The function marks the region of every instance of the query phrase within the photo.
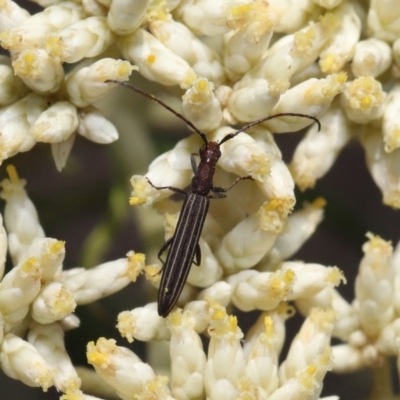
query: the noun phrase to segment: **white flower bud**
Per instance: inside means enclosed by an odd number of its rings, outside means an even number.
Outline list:
[[[327,14],[317,23],[311,23],[304,28],[292,35],[286,35],[279,40],[268,50],[266,54],[244,77],[242,81],[245,81],[250,78],[263,78],[269,81],[271,92],[278,94],[284,93],[290,84],[290,80],[293,75],[302,71],[314,63],[319,56],[321,49],[331,36],[334,29],[338,23],[336,19],[331,14]]]
[[[157,39],[152,35],[139,27],[134,33],[124,36],[118,38],[118,44],[124,57],[139,67],[140,74],[150,80],[169,86],[178,84],[183,88],[190,86],[197,77],[194,71],[187,62],[166,47]]]
[[[32,257],[21,262],[5,275],[0,285],[0,307],[4,320],[9,324],[14,325],[22,321],[28,313],[30,304],[40,291],[42,270],[37,259]]]
[[[395,85],[390,91],[386,100],[385,105],[383,116],[382,126],[383,138],[385,145],[385,151],[390,152],[400,147],[400,140],[399,136],[400,130],[400,124],[398,120],[398,116],[400,111],[400,85]]]
[[[305,263],[301,261],[294,261],[288,262],[282,262],[281,269],[283,271],[291,271],[295,273],[296,277],[291,293],[288,296],[288,300],[292,300],[304,297],[312,297],[328,286],[338,286],[342,281],[345,282],[343,272],[336,267],[326,267],[319,264]]]
[[[274,27],[274,31],[278,32],[291,33],[304,27],[308,22],[316,19],[316,16],[319,11],[318,7],[314,4],[312,0],[307,0],[297,1],[295,8],[292,0],[268,0],[270,11],[276,13],[279,19]]]
[[[305,368],[321,355],[328,349],[330,350],[329,345],[336,318],[335,312],[331,309],[330,310],[312,309],[309,315],[304,322],[299,332],[291,343],[287,357],[280,367],[279,372],[280,380],[281,384],[288,381],[292,378],[296,377],[297,373]]]
[[[198,298],[201,299],[205,299],[210,298],[219,303],[222,307],[227,307],[231,301],[232,289],[230,285],[224,281],[219,281],[208,287],[199,293]]]
[[[281,301],[285,301],[290,294],[296,278],[293,271],[287,271],[265,272],[261,273],[254,270],[246,270],[227,277],[227,281],[232,287],[232,303],[238,308],[243,311],[250,311],[255,309],[262,310],[270,310],[276,307]]]
[[[78,328],[80,325],[80,321],[78,317],[74,314],[71,314],[62,320],[58,321],[58,322],[64,331],[67,331]]]
[[[346,79],[345,73],[329,75],[325,78],[320,79],[312,78],[303,82],[288,90],[281,96],[276,106],[272,109],[271,114],[286,113],[294,112],[313,116],[318,118],[324,114],[331,105],[332,101],[336,95],[342,92]],[[262,125],[266,126],[268,130],[275,133],[288,132],[294,132],[304,128],[310,124],[310,120],[306,118],[296,117],[281,117],[264,122]]]
[[[398,178],[400,169],[400,149],[397,149],[390,153],[385,152],[382,140],[382,134],[379,128],[378,129],[368,126],[368,132],[363,133],[361,142],[366,153],[367,166],[376,184],[382,192],[383,198],[383,203],[395,208],[400,208],[400,183]]]
[[[148,15],[149,27],[152,34],[169,49],[175,54],[183,59],[192,67],[196,74],[211,81],[217,86],[221,85],[225,80],[225,76],[224,69],[219,60],[217,53],[210,48],[191,32],[184,24],[174,21],[169,13],[165,9],[165,2],[152,8]]]
[[[39,221],[37,212],[32,202],[28,197],[24,188],[26,181],[18,177],[15,167],[9,165],[7,169],[10,179],[6,179],[1,182],[2,190],[1,197],[6,200],[6,204],[4,212],[4,223],[9,235],[9,250],[14,263],[19,262],[20,254],[24,252],[29,245],[37,238],[44,238],[45,235]]]
[[[348,373],[356,371],[365,368],[365,365],[363,361],[361,349],[351,346],[347,344],[340,344],[332,347],[333,368],[333,372],[338,373]]]
[[[34,320],[42,324],[48,324],[63,319],[74,311],[76,307],[76,303],[71,293],[59,282],[52,282],[42,288],[41,291],[32,303],[31,312]]]
[[[393,293],[394,271],[391,269],[390,260],[392,253],[392,248],[391,243],[383,240],[378,236],[373,236],[370,232],[367,236],[369,240],[363,246],[364,256],[361,262],[355,284],[355,294],[358,304],[358,309],[361,325],[365,333],[369,336],[374,336],[378,334],[381,329],[391,321],[394,313],[393,300]]]
[[[326,204],[325,200],[321,198],[317,198],[313,203],[304,205],[302,209],[296,211],[288,217],[285,229],[280,235],[278,235],[272,247],[261,262],[262,269],[270,268],[271,264],[275,265],[289,258],[298,251],[298,250],[304,243],[314,232],[319,223],[322,221],[323,215],[323,208]]]
[[[216,252],[216,256],[223,266],[225,272],[232,273],[253,267],[262,259],[272,246],[276,238],[276,233],[264,230],[260,225],[259,215],[257,213],[251,215],[243,220],[224,236]]]
[[[299,400],[307,398],[317,399],[320,395],[323,387],[323,380],[328,370],[332,369],[332,352],[330,347],[326,347],[320,355],[319,355],[302,370],[298,370],[295,376],[283,383],[281,385],[269,398],[269,400],[282,400],[286,399]]]
[[[25,252],[21,255],[19,260],[14,260],[18,262],[24,257],[26,258],[33,257],[37,258],[43,271],[42,278],[42,282],[47,282],[57,278],[62,269],[62,265],[65,255],[65,242],[50,238],[35,238]]]
[[[396,40],[399,36],[400,31],[399,26],[399,21],[400,15],[398,7],[398,2],[395,0],[389,0],[384,2],[377,0],[371,0],[368,11],[368,17],[367,21],[368,25],[369,35],[380,39],[389,42]]]
[[[378,351],[388,357],[393,356],[398,356],[399,352],[400,323],[400,318],[397,318],[391,322],[384,327],[381,331],[375,345]]]
[[[116,84],[104,83],[109,79],[113,80],[126,81],[133,70],[137,70],[137,67],[132,66],[128,61],[118,60],[108,58],[104,58],[94,63],[88,67],[79,68],[67,76],[66,85],[66,90],[70,101],[78,107],[85,107],[94,102],[106,96],[111,89]]]
[[[147,342],[159,340],[168,340],[170,337],[170,333],[165,322],[166,320],[158,315],[156,303],[150,303],[143,307],[136,308],[130,311],[121,312],[118,316],[118,321],[117,328],[123,337],[125,337],[130,343],[134,341],[134,339]]]
[[[192,267],[188,276],[187,282],[197,287],[208,287],[216,282],[221,279],[223,274],[223,270],[215,256],[206,241],[200,238],[201,262],[200,266]]]
[[[158,190],[151,186],[148,180],[155,186],[161,187],[164,186],[170,186],[180,188],[185,188],[190,182],[193,172],[190,163],[190,154],[199,149],[199,139],[196,134],[189,137],[178,142],[176,146],[171,150],[157,157],[150,165],[146,177],[135,175],[131,178],[131,182],[133,189],[132,196],[130,199],[130,205],[144,204],[148,205],[172,195],[170,190]]]
[[[47,92],[52,93],[57,92],[60,88],[64,80],[64,72],[61,64],[59,60],[50,56],[44,49],[31,49],[21,51],[16,59],[12,62],[15,72],[23,81],[28,87],[35,91],[43,93]]]
[[[81,386],[81,381],[66,351],[64,341],[64,333],[61,327],[57,324],[48,324],[44,325],[32,323],[28,335],[28,342],[32,344],[37,349],[40,354],[52,368],[54,385],[58,391],[64,391],[77,389]]]
[[[25,97],[15,103],[3,108],[0,112],[0,129],[2,134],[0,140],[0,161],[8,158],[18,153],[30,150],[36,142],[34,138],[29,133],[30,126],[48,106],[46,100],[40,96],[34,93],[30,93]]]
[[[361,21],[360,17],[357,13],[353,4],[348,2],[344,2],[332,12],[340,23],[339,27],[337,28],[328,44],[320,54],[319,64],[323,73],[338,73],[346,63],[352,59],[355,51],[355,47],[361,35]]]
[[[167,323],[171,333],[170,347],[171,365],[171,387],[174,398],[179,399],[204,398],[204,370],[206,363],[206,357],[201,339],[194,329],[195,321],[190,312],[182,312],[178,310],[170,314]]]
[[[251,327],[246,336],[246,339],[244,343],[244,352],[247,358],[248,358],[255,344],[258,340],[259,336],[265,332],[265,319],[272,319],[275,334],[274,337],[274,351],[278,357],[281,352],[285,341],[286,333],[286,320],[292,317],[295,313],[294,307],[286,303],[282,302],[274,309],[270,311],[265,311],[261,313],[255,324]]]
[[[261,146],[250,136],[243,132],[242,132],[233,139],[228,141],[222,145],[222,154],[218,164],[222,168],[228,172],[234,173],[239,176],[250,176],[258,181],[263,182],[265,181],[270,173],[271,162],[271,158]],[[222,127],[215,133],[215,140],[220,140],[227,135],[234,132],[233,128],[226,127]]]
[[[263,318],[264,326],[264,331],[260,333],[253,345],[247,358],[246,369],[246,377],[267,396],[273,393],[279,387],[278,372],[278,358],[277,345],[279,341],[273,318],[270,316],[266,316]]]
[[[0,23],[1,31],[8,31],[12,28],[19,25],[31,16],[28,11],[22,8],[15,2],[11,0],[3,0],[0,9]]]
[[[78,21],[86,17],[81,6],[68,1],[63,1],[61,4],[48,7],[43,11],[28,18],[7,32],[2,32],[0,36],[2,47],[14,52],[20,52],[29,49],[33,49],[44,48],[51,33],[61,30]]]
[[[229,316],[218,306],[212,315],[208,332],[210,336],[210,341],[206,366],[204,371],[206,395],[207,399],[214,400],[229,399],[235,394],[237,381],[245,372],[245,361],[240,341],[243,335],[237,324],[237,317]]]
[[[142,390],[145,383],[155,378],[155,374],[149,365],[141,361],[139,357],[134,354],[131,350],[116,345],[116,341],[112,339],[99,338],[96,343],[90,341],[87,346],[87,355],[88,363],[94,367],[98,375],[106,382],[115,389],[118,395],[123,399],[131,399]]]
[[[65,140],[61,142],[57,143],[51,143],[51,149],[54,162],[58,171],[61,172],[65,166],[68,158],[73,146],[75,139],[76,134],[74,133]]]
[[[118,291],[130,283],[135,281],[144,268],[144,255],[140,253],[134,254],[128,252],[128,257],[104,263],[89,270],[82,268],[76,268],[68,270],[62,272],[61,280],[64,285],[73,295],[77,304],[86,304],[107,296]]]
[[[108,11],[111,0],[82,0],[82,6],[85,12],[88,16],[107,16]]]
[[[270,85],[268,81],[264,79],[253,79],[245,86],[240,84],[236,85],[234,90],[229,99],[228,107],[229,111],[238,121],[245,122],[251,122],[267,116],[279,100],[280,94],[274,87]]]
[[[21,98],[28,94],[29,90],[23,82],[19,77],[15,75],[14,71],[8,62],[8,57],[4,56],[0,56],[0,106],[8,105],[17,101]]]
[[[228,33],[225,37],[226,41],[223,48],[224,65],[231,80],[236,81],[245,73],[257,62],[261,59],[268,47],[273,33],[273,28],[277,19],[277,13],[271,10],[268,3],[262,0],[243,5],[239,5],[231,10],[231,18],[228,22],[228,26],[237,31]]]
[[[103,114],[100,110],[92,106],[89,106],[85,108],[78,111],[79,123],[77,131],[78,133],[87,139],[100,144],[108,144],[113,142],[117,140],[119,136],[116,128]]]
[[[231,10],[238,6],[248,3],[248,1],[239,3],[237,0],[197,0],[196,1],[182,2],[175,11],[176,15],[193,31],[197,34],[211,36],[223,35],[229,31],[227,23]]]
[[[337,290],[331,287],[327,287],[311,298],[302,298],[295,301],[296,306],[304,316],[308,315],[312,308],[332,309],[336,312],[337,320],[332,335],[335,337],[345,341],[349,340],[350,335],[359,328],[359,321],[358,314],[355,308],[344,299]]]
[[[315,186],[316,181],[327,173],[334,163],[343,147],[348,143],[352,136],[352,125],[346,117],[341,107],[335,101],[323,117],[320,119],[321,125],[321,129],[319,132],[317,124],[313,124],[308,130],[306,135],[297,146],[291,163],[289,168],[296,183],[302,191]]]
[[[33,345],[10,333],[5,336],[1,346],[0,359],[1,368],[4,373],[14,379],[18,379],[25,384],[32,387],[41,387],[46,392],[49,387],[53,385],[53,374],[52,369]]]
[[[118,35],[125,35],[133,33],[146,19],[146,12],[151,2],[150,0],[112,0],[107,17],[107,22],[111,29]]]
[[[192,86],[190,87],[182,97],[182,111],[184,116],[189,120],[200,130],[204,130],[204,131],[216,129],[222,124],[222,113],[221,106],[218,100],[213,93],[214,84],[203,78],[199,78],[193,82]]]
[[[386,95],[382,88],[382,84],[373,78],[374,77],[361,77],[347,83],[341,97],[341,104],[347,116],[350,120],[360,124],[368,123],[381,117],[384,111]]]
[[[377,77],[386,71],[390,66],[392,62],[392,55],[390,46],[386,42],[373,38],[372,38],[358,42],[355,47],[355,52],[351,66],[352,66],[352,71],[355,77],[368,76]]]
[[[63,62],[74,63],[84,58],[94,57],[99,55],[104,52],[107,48],[114,40],[114,36],[106,22],[106,18],[102,16],[96,17],[90,17],[80,21],[57,33],[56,38],[61,39],[61,52],[60,57]],[[51,49],[48,50],[51,54]]]
[[[58,101],[52,105],[40,115],[30,128],[30,133],[38,142],[53,143],[58,143],[67,140],[76,130],[78,126],[78,115],[76,107],[68,101]]]

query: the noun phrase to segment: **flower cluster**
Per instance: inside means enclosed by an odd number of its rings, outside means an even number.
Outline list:
[[[128,253],[127,257],[105,263],[88,270],[82,268],[62,269],[65,255],[65,243],[46,236],[40,222],[35,208],[24,188],[26,181],[19,179],[14,166],[8,166],[9,179],[1,181],[1,196],[6,202],[4,213],[4,225],[1,217],[0,238],[0,277],[0,312],[1,318],[0,339],[1,343],[0,358],[0,367],[5,374],[30,386],[40,386],[45,392],[53,384],[59,391],[76,390],[80,389],[81,381],[66,351],[64,343],[64,331],[77,328],[80,322],[77,316],[73,314],[76,306],[93,302],[118,291],[137,278],[144,266],[144,254]],[[7,251],[12,259],[13,268],[5,274],[5,264]]]
[[[148,341],[150,349],[158,340],[169,340],[171,362],[170,381],[113,340],[102,338],[88,345],[87,357],[99,376],[123,399],[173,398],[178,399],[319,399],[326,371],[346,372],[386,364],[389,357],[399,357],[399,249],[369,233],[355,287],[355,300],[350,304],[334,289],[345,278],[339,268],[290,260],[322,221],[325,200],[318,198],[293,212],[296,201],[295,186],[302,190],[312,188],[330,169],[349,140],[357,140],[365,150],[368,167],[386,205],[400,209],[400,123],[398,117],[400,106],[400,4],[398,0],[364,2],[353,0],[88,0],[79,1],[35,0],[44,10],[33,15],[12,0],[0,0],[0,44],[11,56],[0,56],[0,162],[30,149],[38,142],[49,142],[57,169],[65,167],[77,133],[97,143],[109,144],[119,138],[116,128],[94,104],[117,86],[109,80],[124,82],[134,70],[148,80],[181,89],[182,115],[215,142],[234,132],[232,125],[242,125],[279,113],[299,113],[320,119],[321,129],[314,123],[297,146],[290,164],[285,164],[273,134],[303,130],[312,122],[307,118],[287,115],[259,123],[223,144],[214,180],[226,188],[238,177],[252,177],[233,188],[226,199],[213,202],[200,239],[201,265],[191,270],[177,309],[166,320],[158,316],[154,303],[119,314],[118,329],[124,338]],[[94,301],[122,288],[143,271],[154,286],[159,284],[161,264],[145,265],[143,255],[130,253],[127,258],[103,264],[89,271],[78,269],[63,271],[64,243],[45,237],[34,207],[14,169],[8,168],[10,179],[2,182],[5,227],[0,230],[0,267],[4,270],[7,248],[15,267],[0,282],[1,339],[0,366],[7,375],[45,390],[52,385],[63,392],[65,400],[95,399],[81,391],[80,379],[65,352],[63,332],[79,324],[73,312],[76,305]],[[193,174],[190,155],[197,152],[202,140],[194,133],[154,160],[145,176],[133,175],[131,205],[152,206],[165,216],[166,239],[173,237],[180,203],[170,198],[171,192],[154,187],[188,187]],[[282,364],[278,362],[285,337],[285,321],[295,310],[285,302],[292,301],[305,319]],[[261,317],[244,336],[231,312],[232,305],[244,312],[260,310]],[[210,337],[208,353],[204,351],[199,334]],[[332,336],[344,343],[330,347]]]

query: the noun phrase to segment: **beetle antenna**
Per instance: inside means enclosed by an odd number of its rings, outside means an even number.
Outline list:
[[[142,95],[143,96],[148,98],[159,104],[183,121],[188,125],[201,137],[206,145],[208,141],[206,134],[198,129],[191,121],[186,118],[180,113],[176,111],[165,103],[160,99],[155,96],[144,91],[128,83],[115,80],[106,80],[105,83],[114,83],[128,88]]]
[[[321,128],[321,124],[318,118],[315,117],[310,115],[298,113],[279,113],[266,117],[262,118],[258,120],[252,122],[242,127],[238,130],[232,133],[225,136],[219,143],[220,145],[236,136],[240,133],[246,130],[251,127],[272,119],[284,116],[289,116],[300,117],[310,119],[317,123],[318,125],[318,130],[319,132]]]

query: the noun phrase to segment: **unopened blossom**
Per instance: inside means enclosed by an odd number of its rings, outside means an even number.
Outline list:
[[[361,31],[361,20],[354,5],[348,2],[344,2],[333,11],[333,15],[338,19],[339,25],[328,44],[321,52],[319,62],[322,72],[327,73],[335,73],[341,70],[345,63],[351,60],[354,55],[356,45],[360,37]]]
[[[74,133],[78,126],[78,116],[76,107],[72,104],[68,102],[61,101],[55,103],[40,115],[31,127],[30,130],[31,135],[39,142],[56,143],[64,141],[73,133]]]
[[[55,34],[51,38],[48,42],[47,49],[50,53],[56,53],[63,62],[72,63],[79,61],[84,58],[93,57],[97,56],[105,51],[108,46],[112,44],[114,40],[114,36],[110,28],[106,22],[106,18],[101,16],[93,16],[77,22]]]
[[[383,73],[390,67],[392,60],[392,55],[390,46],[386,42],[373,38],[358,42],[355,48],[355,52],[352,64],[352,71],[356,77],[365,76],[369,75],[375,77]]]
[[[9,179],[3,180],[1,184],[3,189],[1,196],[7,201],[4,213],[5,230],[2,225],[0,237],[1,241],[1,270],[4,271],[5,257],[8,245],[14,267],[3,276],[0,285],[1,340],[0,366],[7,375],[30,386],[40,386],[45,392],[51,385],[64,392],[79,391],[81,381],[64,347],[64,330],[79,327],[79,320],[73,314],[77,304],[86,303],[113,293],[119,290],[137,277],[144,267],[144,255],[130,253],[127,258],[104,263],[87,271],[81,268],[74,268],[63,272],[63,264],[65,253],[65,243],[45,236],[35,208],[24,188],[26,182],[19,178],[14,166],[8,166]],[[7,241],[6,231],[10,237]]]
[[[113,0],[110,5],[110,8],[107,15],[107,23],[113,32],[119,35],[126,35],[134,32],[145,20],[146,11],[150,4],[150,0],[142,0],[138,1],[128,0]]]
[[[389,153],[385,151],[382,139],[382,133],[380,128],[375,128],[371,127],[368,132],[364,132],[361,138],[361,142],[365,150],[367,165],[372,177],[382,194],[383,203],[394,208],[400,208],[400,189],[398,177],[398,174],[400,170],[399,158],[400,150],[397,149]]]
[[[116,345],[115,340],[111,339],[99,338],[96,343],[90,342],[87,347],[87,355],[88,361],[95,369],[99,376],[115,389],[119,396],[123,399],[133,399],[134,395],[140,393],[146,382],[155,378],[155,373],[149,365],[143,362],[130,350]]]
[[[340,152],[350,139],[353,126],[348,120],[345,115],[342,108],[335,102],[320,120],[321,124],[321,131],[315,123],[308,131],[307,134],[299,144],[296,149],[290,166],[290,170],[296,183],[301,190],[314,187],[318,179],[322,177],[332,166]]]
[[[389,93],[386,101],[386,105],[383,116],[382,128],[383,138],[385,145],[385,151],[390,152],[400,147],[400,126],[395,115],[398,115],[400,108],[400,86],[396,84]]]

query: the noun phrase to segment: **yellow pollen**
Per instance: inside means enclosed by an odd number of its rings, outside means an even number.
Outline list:
[[[89,353],[87,354],[88,362],[93,365],[105,365],[107,362],[109,357],[107,355],[97,352],[92,352],[94,353]]]
[[[317,209],[319,209],[325,207],[327,203],[325,199],[322,197],[318,197],[313,201],[312,206]]]
[[[129,198],[129,204],[133,206],[136,205],[144,204],[147,201],[145,200],[147,199],[136,196],[133,196]]]
[[[147,58],[148,63],[152,64],[153,63],[156,61],[156,56],[154,55],[149,55]]]
[[[65,243],[66,242],[57,240],[57,241],[51,244],[49,248],[49,252],[52,254],[58,254],[62,252],[65,248]]]
[[[19,177],[16,169],[14,165],[10,164],[8,165],[7,165],[6,169],[10,179],[11,183],[16,184],[20,183]]]

